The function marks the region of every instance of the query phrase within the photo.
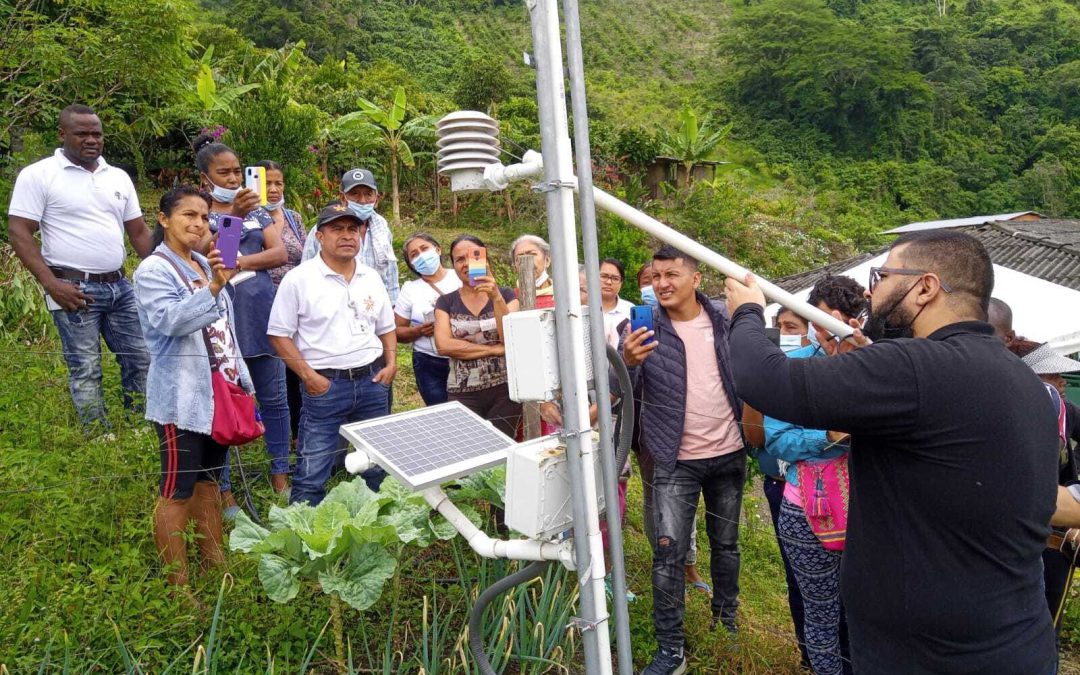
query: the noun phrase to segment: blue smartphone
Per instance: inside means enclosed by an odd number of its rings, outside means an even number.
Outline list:
[[[243,219],[227,215],[221,217],[219,221],[218,236],[216,243],[216,247],[221,253],[223,263],[227,269],[235,269],[240,241],[243,233]]]
[[[631,308],[630,316],[631,328],[632,332],[640,328],[644,327],[651,331],[655,330],[653,320],[653,307],[646,305],[636,305]],[[645,345],[650,344],[656,341],[655,336],[651,336],[642,343]]]

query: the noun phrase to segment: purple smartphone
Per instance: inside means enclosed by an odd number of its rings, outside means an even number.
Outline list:
[[[227,269],[235,269],[240,241],[243,233],[243,220],[234,216],[222,216],[219,221],[218,235],[216,247],[221,253],[223,263]]]

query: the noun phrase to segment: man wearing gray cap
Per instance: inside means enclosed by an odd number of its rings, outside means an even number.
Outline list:
[[[316,506],[326,495],[325,487],[335,464],[345,456],[339,428],[344,424],[389,414],[391,385],[396,373],[396,339],[393,306],[377,273],[357,260],[363,223],[348,206],[336,203],[321,210],[313,239],[320,240],[320,253],[287,273],[278,288],[269,319],[268,336],[276,352],[301,380],[303,400],[298,441],[298,457],[290,499],[292,503],[304,501]],[[362,474],[371,489],[377,490],[384,473],[378,468]]]
[[[399,274],[392,239],[392,233],[386,219],[374,211],[380,198],[374,174],[366,168],[356,168],[345,172],[341,179],[341,191],[338,203],[347,207],[362,224],[360,249],[357,255],[359,261],[375,270],[382,280],[392,303],[396,302],[399,289]],[[316,256],[321,248],[316,237],[308,237],[303,255],[305,261]]]

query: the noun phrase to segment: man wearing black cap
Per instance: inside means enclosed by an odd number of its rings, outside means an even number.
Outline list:
[[[347,207],[362,224],[360,236],[360,249],[357,254],[359,261],[378,272],[392,302],[396,302],[399,289],[399,274],[392,239],[392,233],[386,220],[375,211],[380,198],[374,174],[366,168],[355,168],[342,174],[340,199],[336,203]],[[303,260],[315,257],[318,253],[320,244],[316,237],[309,237],[305,245]]]
[[[1042,554],[1055,504],[1057,425],[1043,385],[1019,359],[1009,353],[984,320],[994,282],[990,258],[978,239],[949,229],[908,234],[893,243],[884,266],[870,270],[871,312],[864,329],[875,343],[828,359],[789,359],[764,335],[764,297],[752,278],[726,281],[733,375],[739,396],[764,414],[804,426],[850,432],[850,513],[840,577],[854,668],[860,674],[994,673],[998,675],[1051,675],[1057,666],[1054,630],[1043,593]]]
[[[344,450],[338,430],[342,424],[374,418],[389,413],[390,389],[397,370],[395,324],[392,303],[378,274],[357,260],[364,223],[344,204],[326,206],[318,216],[315,237],[320,242],[320,253],[287,273],[277,290],[268,325],[269,340],[279,355],[303,383],[303,400],[298,443],[298,458],[290,500],[318,505],[325,496],[325,485]],[[363,474],[370,488],[377,490],[383,474],[379,468]]]

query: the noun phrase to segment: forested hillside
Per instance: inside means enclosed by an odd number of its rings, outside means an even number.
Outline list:
[[[1027,0],[951,2],[760,0],[756,2],[596,0],[583,2],[586,62],[596,159],[612,176],[636,176],[654,155],[670,151],[683,105],[717,129],[731,122],[731,134],[706,157],[729,162],[702,195],[682,194],[704,211],[694,217],[730,231],[732,243],[762,233],[808,235],[831,251],[867,245],[879,229],[909,220],[1030,209],[1058,216],[1080,212],[1079,162],[1080,12],[1063,0]],[[356,110],[360,96],[382,105],[403,85],[411,115],[439,115],[462,106],[488,108],[502,121],[510,149],[538,145],[532,75],[520,57],[529,47],[527,11],[517,0],[288,0],[280,3],[171,0],[77,0],[63,3],[7,0],[0,6],[5,29],[0,40],[0,156],[7,165],[6,181],[20,164],[49,149],[58,108],[76,99],[99,107],[110,137],[109,156],[146,180],[168,181],[191,170],[187,140],[202,128],[222,127],[243,155],[273,156],[288,162],[295,194],[314,202],[319,180],[362,155],[376,156],[380,149],[351,136],[335,119]],[[404,172],[406,188],[430,181],[429,140],[416,140],[420,170]],[[780,255],[778,272],[829,254],[821,248],[788,263]],[[421,209],[405,189],[405,213]]]

